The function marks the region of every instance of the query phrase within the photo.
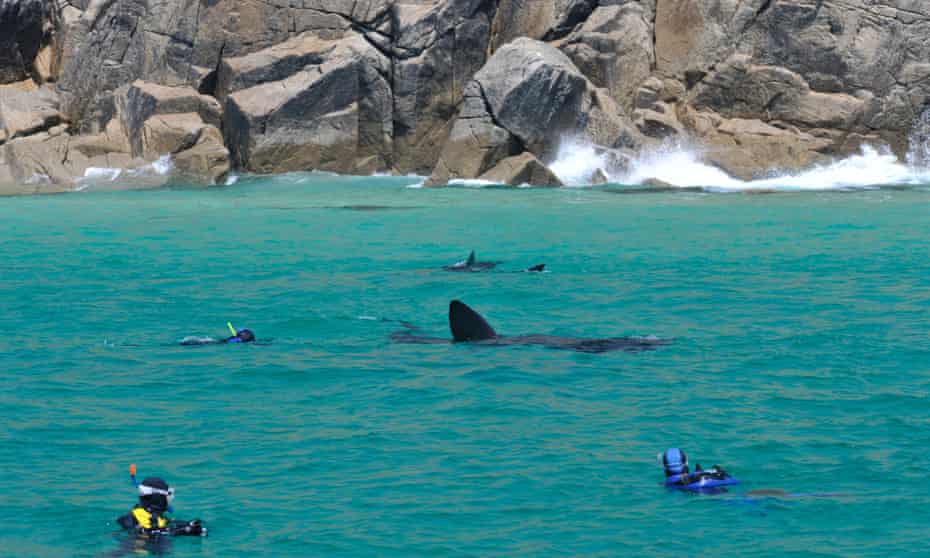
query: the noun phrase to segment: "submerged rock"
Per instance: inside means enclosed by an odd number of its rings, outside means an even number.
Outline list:
[[[590,185],[603,185],[608,183],[610,179],[606,172],[603,169],[597,168],[591,175],[589,179]]]
[[[640,186],[657,189],[658,190],[671,190],[677,187],[670,183],[657,178],[647,178],[639,183]]]

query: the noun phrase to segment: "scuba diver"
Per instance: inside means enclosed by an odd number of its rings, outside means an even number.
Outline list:
[[[238,329],[234,328],[230,322],[227,322],[227,326],[232,335],[223,339],[216,339],[208,337],[203,337],[189,336],[181,340],[180,344],[186,346],[196,346],[214,344],[252,343],[256,340],[254,333],[249,328]]]
[[[177,536],[207,537],[207,529],[199,519],[188,521],[172,520],[165,515],[172,512],[171,505],[175,491],[162,479],[150,476],[139,483],[135,479],[136,467],[133,463],[130,467],[131,480],[138,490],[139,502],[130,512],[118,518],[117,522],[130,536],[123,538],[118,549],[104,555],[110,558],[120,558],[139,555],[166,555],[172,552],[172,539]]]
[[[138,484],[139,502],[130,512],[118,518],[117,522],[124,529],[145,538],[155,538],[165,536],[197,536],[206,537],[208,532],[199,519],[188,521],[171,520],[165,514],[171,512],[171,505],[174,495],[174,491],[163,479],[156,477],[148,477]]]
[[[659,459],[662,464],[665,474],[665,486],[672,489],[714,494],[726,492],[725,486],[739,484],[738,480],[730,476],[727,472],[715,465],[710,470],[704,470],[700,464],[696,464],[694,473],[689,471],[687,454],[678,448],[671,448],[659,455]]]

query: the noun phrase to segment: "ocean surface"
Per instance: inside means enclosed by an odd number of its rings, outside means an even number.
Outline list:
[[[227,188],[81,193],[0,200],[0,556],[112,556],[126,549],[114,521],[137,501],[127,468],[137,463],[140,477],[162,475],[176,488],[175,517],[204,519],[211,532],[206,539],[180,539],[164,551],[178,557],[283,556],[926,556],[930,414],[930,187],[914,186],[818,192],[818,184],[764,195],[683,189],[655,192],[623,187],[558,189],[410,188],[420,179],[298,174],[240,180]],[[657,335],[675,342],[650,352],[590,354],[536,347],[392,344],[402,319],[437,337],[448,337],[447,305],[457,297],[478,310],[502,334],[543,333],[584,336]],[[682,447],[696,464],[719,464],[744,483],[725,495],[698,496],[664,490],[656,455],[669,446]],[[261,345],[179,347],[184,336],[225,336],[227,322],[255,330]],[[481,260],[502,261],[494,273],[446,273],[440,267],[463,259],[473,248]],[[782,490],[782,497],[753,497],[751,490]],[[517,272],[545,262],[547,274]]]

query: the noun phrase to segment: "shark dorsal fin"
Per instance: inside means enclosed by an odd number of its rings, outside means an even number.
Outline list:
[[[476,312],[465,304],[457,300],[451,300],[449,307],[449,323],[453,339],[453,341],[459,342],[464,341],[477,341],[493,339],[497,337],[497,335],[493,328]]]
[[[471,251],[466,261],[466,266],[472,266],[475,264],[476,260],[475,252]]]

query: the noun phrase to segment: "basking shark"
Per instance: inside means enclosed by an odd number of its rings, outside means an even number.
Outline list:
[[[562,349],[588,353],[600,353],[612,351],[640,352],[671,343],[670,339],[661,339],[653,336],[643,337],[638,336],[611,338],[578,338],[536,334],[513,336],[500,336],[487,322],[482,316],[461,301],[452,300],[449,305],[449,323],[452,336],[451,340],[447,339],[415,335],[410,327],[408,331],[393,333],[391,338],[394,342],[418,344],[441,344],[465,342],[485,346],[537,345],[557,349]]]
[[[483,262],[477,261],[476,256],[474,251],[471,251],[467,259],[450,265],[444,266],[442,269],[446,271],[463,272],[477,272],[489,270],[494,268],[501,262]]]
[[[447,266],[443,266],[443,271],[460,272],[480,272],[494,269],[500,262],[492,261],[477,261],[475,252],[471,251],[467,259]],[[543,272],[546,264],[538,264],[522,271],[533,272]]]

